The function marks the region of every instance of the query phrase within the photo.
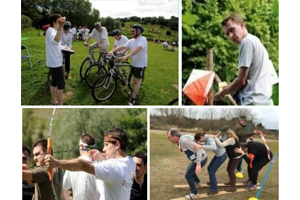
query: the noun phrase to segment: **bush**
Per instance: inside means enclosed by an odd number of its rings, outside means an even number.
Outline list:
[[[25,15],[21,15],[21,29],[28,28],[32,26],[32,21],[29,17]]]
[[[171,35],[171,31],[166,31],[166,35],[169,36]]]

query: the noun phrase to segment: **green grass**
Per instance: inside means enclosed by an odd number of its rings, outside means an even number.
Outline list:
[[[148,41],[148,65],[145,74],[145,80],[140,90],[140,97],[135,104],[140,105],[165,105],[174,98],[178,96],[178,91],[174,87],[174,85],[178,84],[178,50],[176,47],[174,51],[169,51],[163,50],[162,44],[155,44],[151,41]],[[21,61],[21,105],[47,105],[51,104],[51,98],[49,90],[46,85],[48,69],[46,66],[45,43],[45,37],[37,34],[42,32],[32,28],[22,30],[22,38],[27,37],[28,39],[20,42],[28,47],[31,56],[33,67],[31,70],[29,63],[25,60]],[[88,52],[82,41],[76,41],[72,44],[75,54],[71,56],[71,70],[72,80],[66,80],[66,86],[64,94],[64,105],[127,105],[129,100],[128,91],[123,90],[118,87],[114,95],[108,100],[100,103],[96,103],[93,98],[91,89],[87,86],[85,82],[80,80],[79,71],[82,61],[87,57]],[[114,41],[113,37],[109,37],[110,41],[110,49],[112,48]]]
[[[160,133],[150,131],[150,174],[150,193],[151,199],[156,199],[167,200],[169,199],[183,197],[191,191],[188,189],[175,189],[174,184],[187,184],[184,176],[187,165],[188,166],[189,162],[184,153],[180,152],[177,146],[168,141],[165,130]],[[279,198],[278,190],[279,186],[279,158],[277,158],[274,164],[259,198],[261,200],[275,200]],[[207,198],[211,200],[237,200],[246,199],[256,196],[257,191],[250,191],[252,192],[235,193]],[[211,151],[206,151],[208,158],[208,162],[202,169],[200,176],[198,175],[202,183],[206,183],[209,179],[207,167],[214,155]],[[220,184],[228,181],[228,176],[226,170],[228,159],[227,159],[217,172],[217,179]],[[268,140],[268,145],[274,155],[278,149],[278,140]],[[268,164],[259,172],[258,182],[262,183],[265,174],[269,166]],[[247,180],[247,164],[243,162],[244,179],[237,179],[237,182],[242,182]],[[207,192],[207,189],[200,188],[198,190],[200,194]],[[224,190],[220,188],[219,190]]]

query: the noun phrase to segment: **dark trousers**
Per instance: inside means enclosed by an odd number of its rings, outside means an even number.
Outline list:
[[[261,169],[270,162],[269,158],[266,156],[262,157],[256,157],[253,162],[252,164],[252,168],[251,169],[249,164],[248,167],[248,175],[250,181],[251,179],[252,184],[256,185],[257,183],[258,174]],[[271,154],[271,159],[273,156],[271,152]]]
[[[65,69],[67,73],[68,75],[70,71],[70,56],[71,54],[69,52],[65,51],[64,52],[65,63],[64,63],[65,65]]]
[[[236,178],[235,171],[237,167],[240,162],[241,158],[236,159],[230,158],[227,166],[227,170],[229,177],[229,184],[233,187],[235,187],[236,182]]]

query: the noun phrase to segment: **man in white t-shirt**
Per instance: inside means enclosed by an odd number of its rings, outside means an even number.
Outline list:
[[[85,27],[84,32],[84,40],[87,40],[89,31],[91,31],[87,28],[89,27]]]
[[[104,186],[102,181],[101,180],[97,180],[96,181],[95,176],[89,174],[85,172],[72,172],[67,170],[64,175],[62,189],[63,187],[63,197],[65,200],[69,200],[70,198],[68,191],[71,187],[72,189],[73,199],[76,200],[99,200],[102,193],[103,195],[104,193]],[[89,155],[89,151],[90,149],[95,147],[95,141],[93,137],[89,134],[88,134],[83,133],[79,142],[79,149],[80,155],[79,159],[82,159],[88,162],[92,162],[92,160]]]
[[[132,158],[126,155],[127,139],[126,133],[122,129],[118,128],[115,128],[111,130],[104,133],[104,143],[103,154],[96,150],[88,151],[92,156],[94,162],[92,163],[81,159],[65,160],[56,160],[50,155],[45,155],[45,163],[46,167],[51,168],[59,168],[71,171],[84,171],[90,174],[95,175],[96,179],[101,179],[104,183],[104,195],[101,194],[100,200],[129,200],[135,172],[135,164]]]
[[[50,87],[50,91],[53,105],[61,105],[64,103],[62,102],[63,92],[65,85],[64,74],[62,65],[63,61],[63,58],[61,50],[61,44],[62,30],[64,25],[66,21],[66,18],[58,14],[51,14],[49,18],[50,26],[52,26],[47,29],[46,36],[46,65],[50,68],[50,72],[52,77],[52,81]]]
[[[71,30],[71,32],[73,35],[73,41],[76,41],[77,35],[77,26],[73,26]]]
[[[234,43],[239,44],[239,65],[238,76],[235,80],[222,90],[216,94],[215,93],[214,100],[221,100],[225,95],[233,93],[239,91],[240,96],[242,105],[273,105],[272,96],[272,91],[271,72],[269,64],[269,56],[267,51],[261,42],[257,37],[253,35],[248,33],[245,23],[242,18],[239,14],[233,13],[222,22],[223,29],[226,34]]]
[[[88,43],[91,38],[95,38],[97,42],[99,48],[102,48],[102,52],[107,52],[108,46],[109,46],[109,42],[107,30],[105,27],[101,26],[101,24],[100,22],[96,22],[94,25],[94,28],[90,35],[84,43],[84,45],[88,45]]]
[[[145,70],[147,66],[148,57],[147,52],[147,40],[144,36],[140,35],[142,34],[144,30],[141,25],[137,24],[134,24],[132,28],[131,33],[133,38],[131,39],[125,44],[116,48],[109,52],[109,54],[113,54],[115,52],[122,51],[120,50],[129,49],[131,53],[121,58],[122,62],[130,58],[132,59],[132,65],[131,72],[134,76],[135,78],[133,91],[131,95],[131,99],[129,103],[129,105],[134,105],[136,99],[143,79]]]
[[[113,49],[118,48],[116,47],[121,46],[127,43],[128,42],[128,38],[125,36],[121,34],[121,30],[116,29],[112,32],[112,36],[115,38],[114,45]],[[125,50],[118,51],[117,54],[123,55],[123,56],[127,54],[127,49],[123,49]]]

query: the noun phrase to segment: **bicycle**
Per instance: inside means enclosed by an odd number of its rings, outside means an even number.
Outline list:
[[[102,57],[106,54],[100,51],[94,49],[99,45],[96,43],[94,43],[86,47],[88,47],[89,54],[88,52],[88,57],[84,59],[84,60],[81,65],[80,70],[80,74],[81,80],[83,80],[85,79],[85,75],[86,71],[90,66],[90,65],[95,64],[100,62],[101,58]],[[97,62],[94,55],[94,53],[99,52],[99,56],[97,60]]]
[[[92,88],[93,85],[98,78],[102,75],[107,73],[107,70],[105,66],[107,65],[106,58],[106,53],[102,53],[101,51],[100,55],[102,54],[103,56],[101,61],[100,59],[98,63],[91,64],[87,69],[86,69],[84,77],[85,77],[84,79],[87,85]]]
[[[131,69],[132,65],[127,62],[125,63],[121,63],[119,58],[114,55],[110,56],[106,58],[109,62],[108,64],[110,68],[108,73],[102,75],[97,79],[93,85],[92,94],[94,99],[98,102],[100,102],[109,99],[114,93],[116,89],[118,80],[119,82],[120,80],[122,84],[124,89],[128,87],[132,93],[133,87],[134,79],[131,79],[133,74],[131,73]],[[124,68],[120,70],[121,67],[126,67]],[[125,69],[129,67],[129,69]]]

